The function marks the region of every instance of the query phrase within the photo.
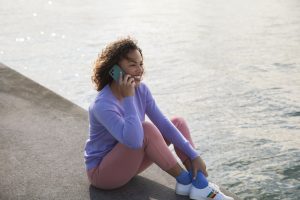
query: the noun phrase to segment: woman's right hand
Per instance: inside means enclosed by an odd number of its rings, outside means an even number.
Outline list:
[[[130,96],[134,96],[135,92],[135,88],[136,82],[135,84],[135,79],[130,76],[131,75],[125,74],[124,79],[123,76],[122,72],[120,72],[119,81],[119,85],[121,94],[123,97]]]
[[[192,160],[193,175],[193,179],[196,179],[197,173],[199,170],[202,171],[202,172],[207,178],[208,174],[206,169],[206,165],[205,163],[199,155],[197,158],[196,156],[196,158]]]

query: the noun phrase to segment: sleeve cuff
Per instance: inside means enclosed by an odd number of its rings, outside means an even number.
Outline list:
[[[195,159],[196,157],[200,156],[200,152],[199,154],[192,146],[188,141],[186,147],[186,149],[185,147],[187,154],[191,160]]]

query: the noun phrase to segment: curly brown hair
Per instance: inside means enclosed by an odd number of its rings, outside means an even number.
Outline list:
[[[113,79],[109,74],[110,69],[122,59],[127,58],[127,54],[132,50],[138,50],[143,58],[142,50],[137,46],[137,40],[133,39],[130,37],[125,37],[127,38],[122,38],[110,43],[102,50],[101,54],[99,53],[97,58],[93,66],[93,73],[91,77],[91,78],[96,90],[99,91],[103,89],[106,84],[111,84],[113,81]]]

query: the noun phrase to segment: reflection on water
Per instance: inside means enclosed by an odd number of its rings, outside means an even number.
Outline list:
[[[105,44],[121,36],[131,35],[137,38],[145,56],[146,76],[144,80],[148,85],[162,110],[169,116],[180,115],[187,120],[195,142],[207,163],[211,180],[216,181],[245,199],[298,199],[300,195],[300,140],[299,136],[300,126],[300,33],[300,4],[299,0],[281,1],[267,0],[263,1],[253,0],[238,1],[205,0],[171,1],[164,0],[142,1],[137,0],[121,1],[96,0],[80,1],[42,1],[24,0],[8,1],[0,0],[1,29],[0,42],[0,61],[10,66],[85,108],[96,95],[90,80],[91,72],[91,64]]]

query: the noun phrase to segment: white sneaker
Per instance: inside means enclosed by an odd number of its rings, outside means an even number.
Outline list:
[[[214,183],[210,182],[209,181],[209,186],[218,192],[220,192],[220,189],[218,185]]]
[[[193,183],[191,183],[187,185],[181,184],[176,181],[175,193],[179,195],[189,196],[190,191],[192,184]]]
[[[181,183],[176,182],[175,193],[179,195],[189,196],[192,185],[192,183],[187,185],[179,184]],[[209,182],[209,186],[213,189],[218,192],[220,192],[219,186],[211,182]]]
[[[210,199],[219,200],[235,200],[231,197],[227,196],[221,192],[216,190],[209,186],[206,187],[202,189],[199,189],[195,187],[192,185],[190,190],[190,194],[189,195],[190,199],[199,200],[212,200]]]

